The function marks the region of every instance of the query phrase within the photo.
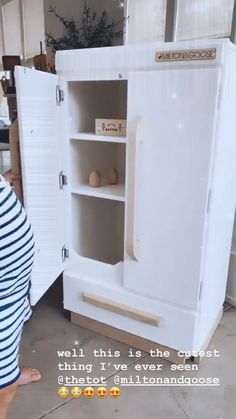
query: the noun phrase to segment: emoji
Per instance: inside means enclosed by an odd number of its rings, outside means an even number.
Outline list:
[[[73,387],[71,390],[71,395],[75,398],[80,398],[82,394],[82,389],[78,387]]]
[[[87,398],[92,398],[94,396],[95,392],[93,388],[92,387],[89,387],[85,388],[84,392],[84,396]]]
[[[98,397],[101,398],[106,398],[108,394],[108,391],[106,387],[99,387],[96,392]]]
[[[66,387],[60,387],[58,390],[58,396],[62,398],[67,398],[69,395],[69,389]]]
[[[121,392],[119,388],[117,387],[112,387],[110,390],[110,396],[113,398],[117,398],[119,397]]]

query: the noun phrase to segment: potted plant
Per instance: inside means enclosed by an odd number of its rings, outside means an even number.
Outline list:
[[[51,47],[53,53],[59,50],[75,49],[112,46],[114,42],[123,37],[123,30],[120,29],[122,22],[124,25],[124,19],[115,23],[114,19],[110,18],[105,10],[99,15],[87,5],[86,0],[84,0],[84,5],[81,24],[79,24],[72,18],[68,20],[57,13],[55,7],[50,6],[49,12],[53,14],[64,26],[64,35],[61,37],[55,38],[53,33],[46,33],[46,40],[47,46]]]

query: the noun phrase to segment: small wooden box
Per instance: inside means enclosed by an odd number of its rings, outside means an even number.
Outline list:
[[[111,136],[118,136],[125,137],[126,135],[126,120],[114,119],[96,119],[95,122],[95,129],[96,135]]]

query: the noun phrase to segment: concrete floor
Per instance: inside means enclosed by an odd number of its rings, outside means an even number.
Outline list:
[[[146,388],[123,387],[121,397],[117,399],[108,398],[104,400],[95,397],[90,400],[83,396],[79,399],[70,398],[62,400],[57,395],[58,359],[56,351],[75,348],[83,348],[86,355],[86,363],[92,362],[92,350],[100,348],[114,350],[120,350],[121,356],[117,362],[129,365],[127,372],[122,371],[119,375],[137,375],[134,364],[128,356],[128,347],[70,323],[68,313],[63,310],[61,285],[59,280],[36,307],[32,320],[25,328],[22,341],[21,352],[21,364],[39,368],[42,373],[42,378],[40,382],[19,388],[9,413],[9,419],[38,419],[42,418],[53,419],[73,418],[120,419],[130,419],[134,416],[138,419],[154,418],[167,419],[235,419],[236,415],[236,364],[235,360],[236,352],[236,311],[233,307],[226,311],[210,345],[211,350],[216,349],[221,352],[220,358],[204,359],[198,372],[184,372],[185,376],[220,377],[221,387],[144,387]],[[170,376],[170,364],[156,359],[157,363],[164,363],[164,369],[161,373],[151,371],[144,374],[149,377],[159,375]],[[114,384],[114,375],[118,374],[111,366],[106,373],[109,388]],[[155,362],[149,355],[143,354],[144,358],[141,362],[150,363]],[[100,375],[97,362],[93,375]],[[78,376],[84,376],[86,372],[74,372]],[[172,376],[176,376],[177,372],[172,372]]]

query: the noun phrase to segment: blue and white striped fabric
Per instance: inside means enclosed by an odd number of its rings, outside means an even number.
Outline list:
[[[24,210],[9,184],[0,176],[0,389],[12,384],[19,378],[20,372],[18,363],[19,351],[19,346],[24,323],[31,317],[31,310],[29,300],[30,278],[33,263],[34,249],[34,243],[32,230]]]

